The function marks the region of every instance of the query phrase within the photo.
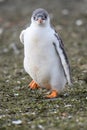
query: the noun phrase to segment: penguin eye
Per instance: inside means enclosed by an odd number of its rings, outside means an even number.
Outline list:
[[[47,19],[47,16],[45,14],[44,18]]]
[[[47,19],[47,16],[45,14],[45,19]]]
[[[33,19],[36,20],[36,17],[34,15]]]

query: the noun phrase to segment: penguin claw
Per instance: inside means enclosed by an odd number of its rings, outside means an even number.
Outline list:
[[[52,90],[52,91],[48,96],[47,94],[46,98],[56,98],[58,96],[58,92],[56,90]]]
[[[40,87],[34,80],[32,80],[29,85],[30,88],[32,89],[36,89]]]

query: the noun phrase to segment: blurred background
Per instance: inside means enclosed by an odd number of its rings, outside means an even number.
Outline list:
[[[46,0],[42,1],[38,0],[13,0],[15,1],[9,0],[0,0],[0,61],[1,83],[3,79],[4,80],[2,77],[6,78],[8,80],[7,76],[4,75],[4,73],[9,75],[9,74],[14,75],[19,71],[23,71],[23,45],[20,43],[19,38],[20,32],[24,29],[30,24],[31,20],[32,11],[33,11],[37,8],[44,8],[48,11],[50,15],[51,21],[53,25],[57,31],[61,36],[64,42],[65,48],[67,52],[70,61],[71,67],[73,70],[72,74],[77,71],[73,69],[73,68],[77,69],[79,66],[82,70],[87,69],[87,40],[86,36],[87,28],[87,0],[54,0],[56,1],[50,0]],[[78,74],[76,73],[74,76],[78,77]]]
[[[67,91],[66,95],[70,94],[71,98],[67,100],[66,98],[65,100],[65,104],[73,99],[72,103],[73,105],[74,97],[78,99],[79,101],[77,104],[79,103],[79,108],[75,108],[76,112],[79,110],[79,113],[80,117],[85,116],[87,113],[87,106],[85,102],[87,99],[87,89],[86,91],[87,83],[87,0],[42,0],[44,1],[38,0],[0,0],[0,103],[1,101],[0,108],[0,128],[7,128],[7,126],[10,130],[10,126],[17,123],[12,122],[13,120],[22,119],[22,120],[23,121],[19,120],[19,124],[28,124],[28,119],[29,121],[30,116],[25,113],[30,111],[29,110],[28,108],[30,104],[32,108],[32,105],[30,101],[31,100],[41,98],[41,93],[44,93],[44,90],[38,91],[34,93],[32,98],[32,93],[27,87],[27,86],[31,79],[25,72],[23,68],[23,56],[24,58],[23,45],[20,43],[19,38],[20,32],[24,29],[29,25],[31,21],[30,19],[33,11],[37,8],[42,8],[46,9],[49,13],[50,14],[51,22],[55,28],[62,38],[64,42],[65,49],[69,58],[70,63],[71,67],[73,83],[73,90],[67,90]],[[64,127],[72,129],[72,128],[76,128],[78,126],[80,130],[81,126],[79,125],[74,118],[72,118],[72,122],[69,127],[69,123],[70,122],[66,122],[66,124]],[[82,124],[82,128],[86,129],[87,127],[87,122],[85,118],[81,118],[80,121]],[[36,125],[33,123],[30,128],[34,129],[35,128],[37,127],[40,129],[44,130],[44,128],[36,122]],[[38,104],[37,104],[35,103],[31,111],[30,110],[31,114],[35,107],[37,108],[36,113],[38,109]],[[84,110],[82,107],[82,113],[80,113],[81,104],[83,104]],[[40,114],[40,120],[44,120],[42,116]],[[44,125],[48,128],[49,122]],[[58,114],[60,118],[61,109]],[[53,120],[52,125],[56,123]],[[60,102],[61,104],[62,100],[60,97]],[[83,97],[81,102],[80,97]],[[71,128],[71,124],[73,124],[73,127]],[[77,94],[73,96],[74,92],[75,93]],[[81,95],[78,98],[77,95]],[[62,104],[62,107],[64,107],[64,104]],[[76,114],[72,112],[72,115]],[[10,112],[10,116],[8,118],[8,116]],[[56,129],[58,127],[52,127]],[[57,116],[55,115],[53,119]],[[40,103],[39,103],[40,106],[42,104]],[[62,129],[62,126],[59,127]],[[55,106],[56,102],[54,102]],[[48,112],[49,114],[50,116],[50,112]],[[61,120],[59,120],[60,122],[61,124]],[[53,107],[54,109],[54,106],[50,106]],[[42,110],[42,106],[41,109],[39,110]],[[79,122],[79,119],[78,120],[77,122]],[[67,116],[66,113],[65,116]],[[49,100],[48,103],[49,105]],[[57,119],[56,122],[57,124]]]

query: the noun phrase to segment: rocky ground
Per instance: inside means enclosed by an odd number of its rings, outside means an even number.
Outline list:
[[[40,130],[59,130],[57,129],[64,130],[87,130],[87,0],[54,0],[56,1],[50,0],[43,0],[45,1],[37,0],[13,0],[15,1],[9,0],[0,0],[0,130]],[[33,91],[28,88],[28,84],[31,79],[26,73],[23,68],[23,46],[19,40],[19,35],[22,30],[30,24],[30,19],[32,11],[39,7],[43,7],[49,11],[52,23],[61,36],[64,42],[65,48],[70,62],[72,74],[73,83],[73,87],[71,88],[67,86],[65,90],[60,94],[58,98],[50,100],[51,99],[46,99],[42,96],[48,91],[44,89],[41,89]]]

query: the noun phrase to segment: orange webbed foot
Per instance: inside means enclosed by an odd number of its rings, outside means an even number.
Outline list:
[[[58,96],[58,92],[56,90],[52,90],[52,91],[48,96],[47,94],[46,98],[56,98]]]
[[[32,80],[29,85],[30,88],[32,89],[36,89],[40,87],[34,80]]]

